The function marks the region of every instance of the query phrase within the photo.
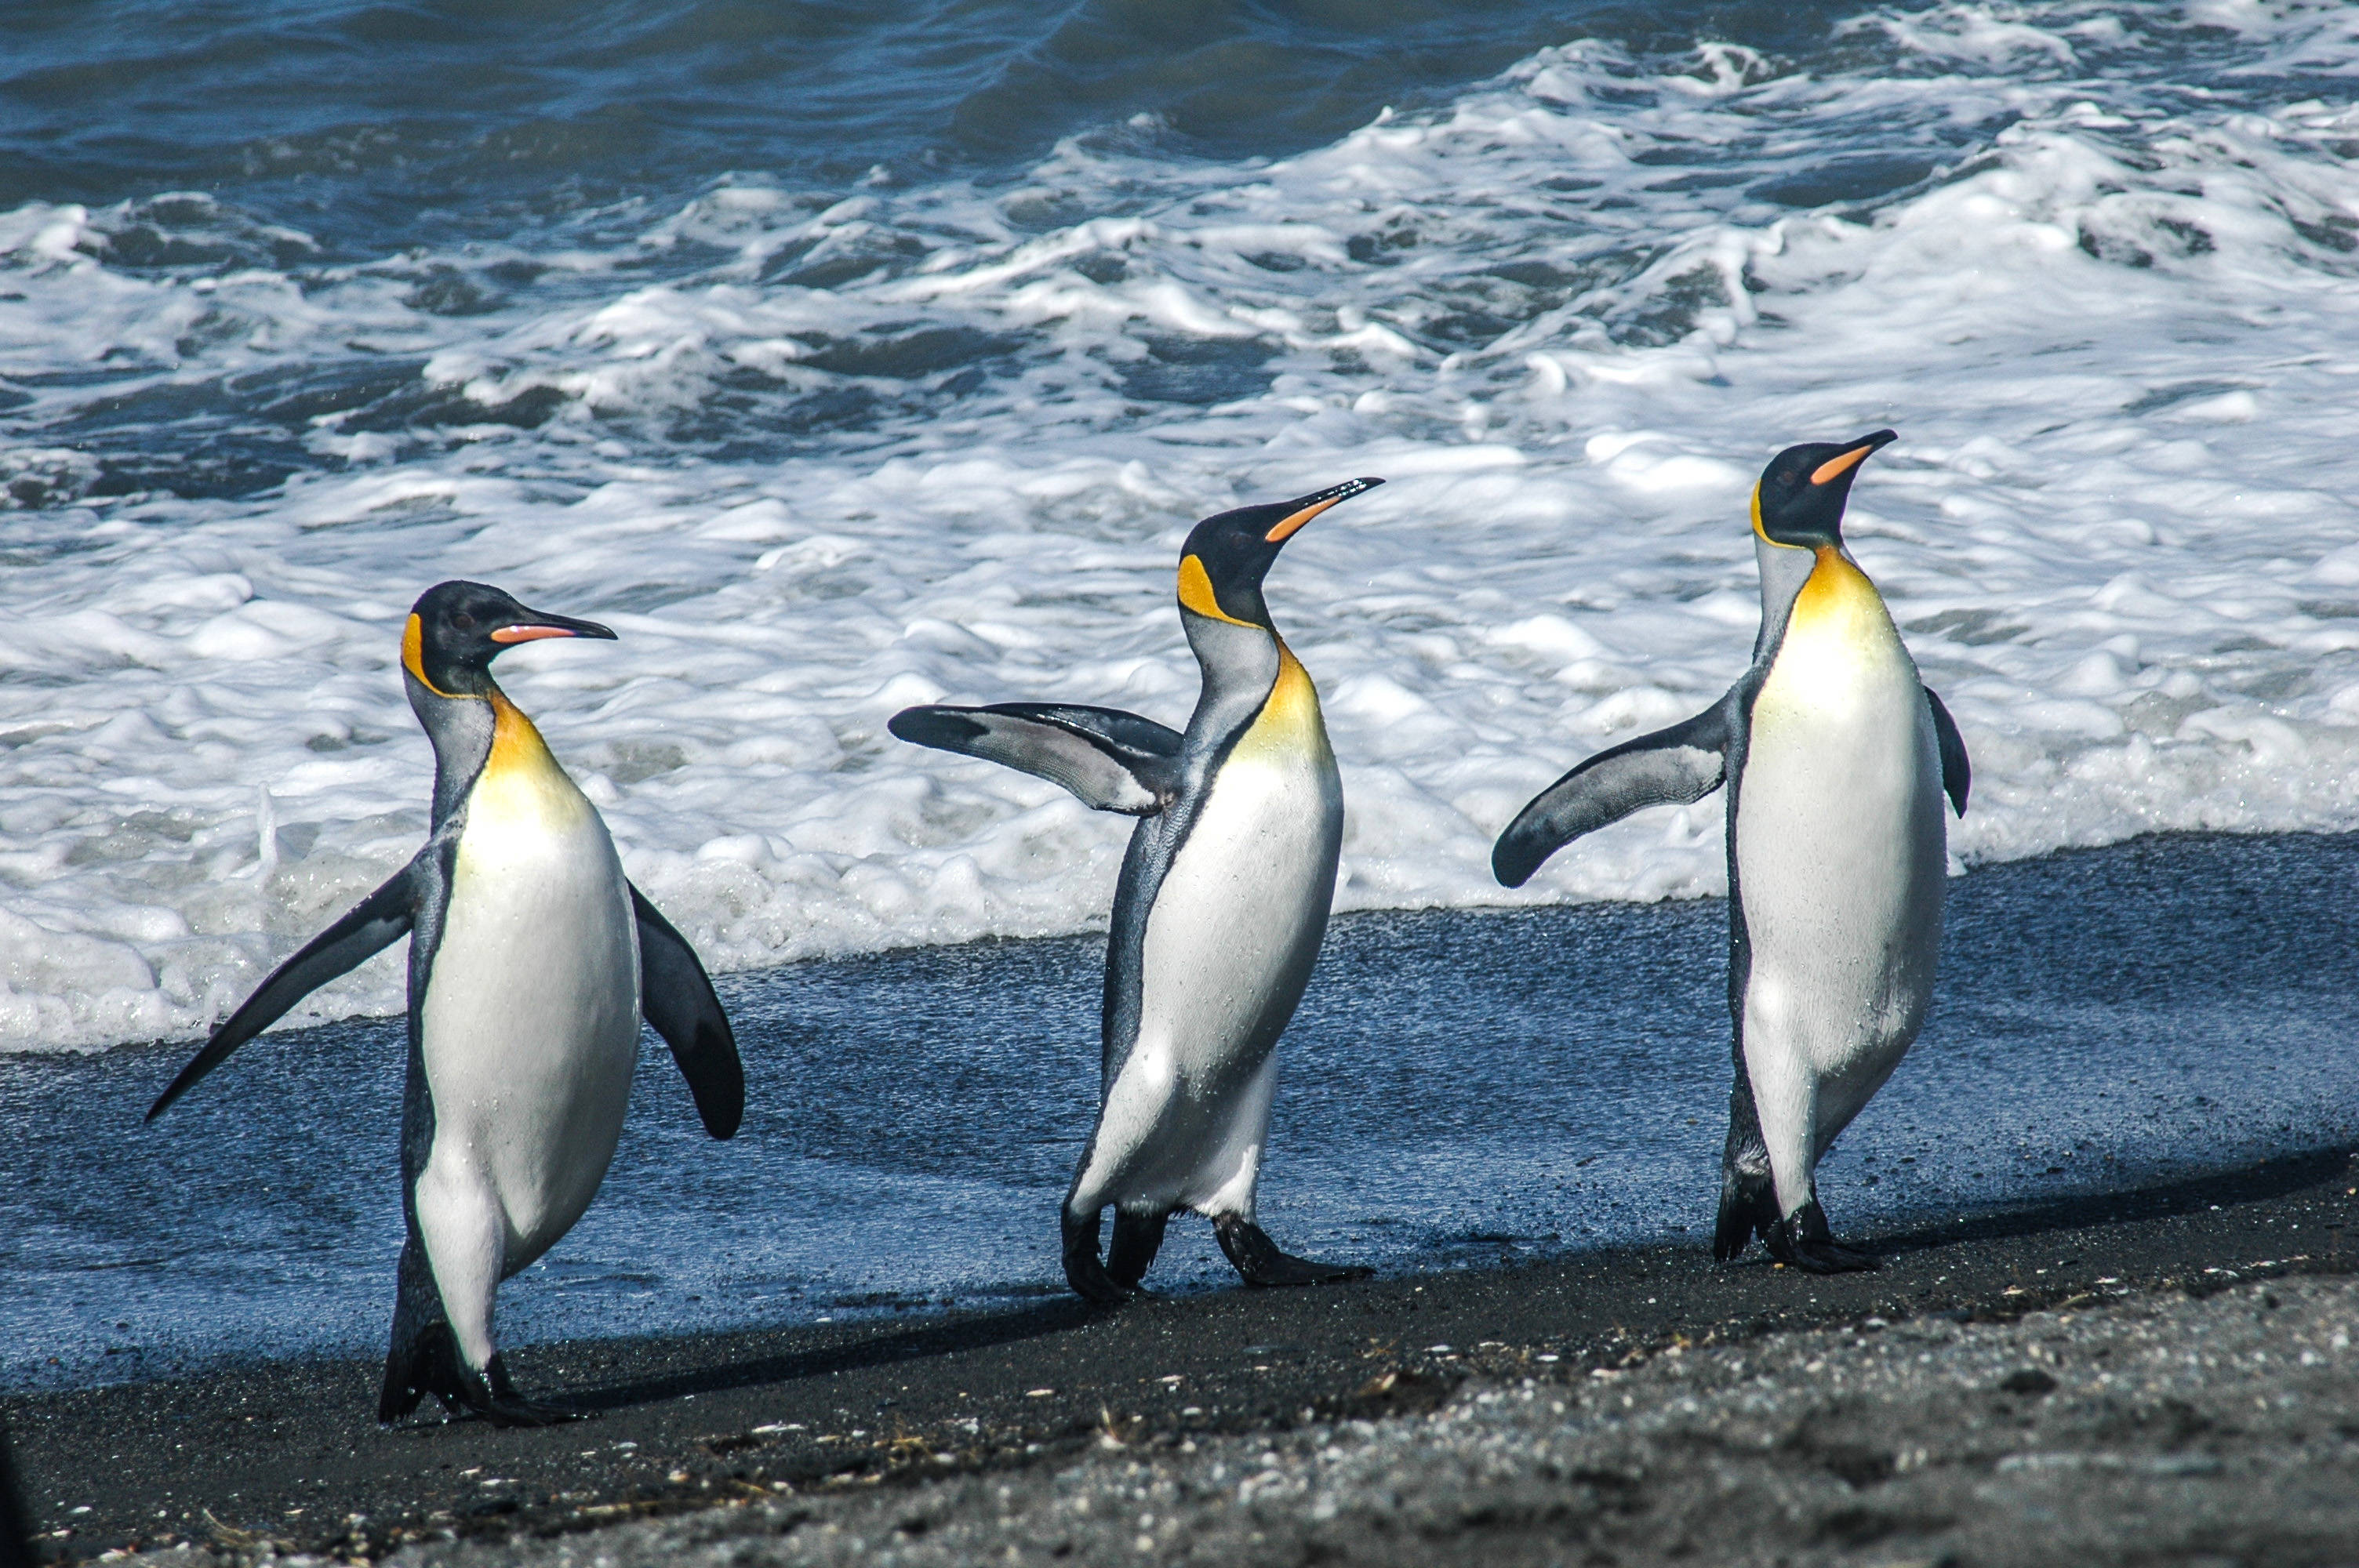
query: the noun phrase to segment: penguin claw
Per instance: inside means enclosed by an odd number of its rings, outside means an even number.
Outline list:
[[[1247,1286],[1285,1287],[1340,1282],[1371,1277],[1375,1271],[1365,1266],[1328,1264],[1287,1254],[1258,1227],[1234,1215],[1215,1218],[1215,1236],[1223,1251]]]

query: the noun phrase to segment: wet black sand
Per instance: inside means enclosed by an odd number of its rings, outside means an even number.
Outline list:
[[[262,1365],[184,1380],[15,1397],[2,1402],[40,1530],[44,1554],[81,1558],[124,1546],[179,1541],[375,1557],[406,1541],[563,1533],[638,1516],[798,1490],[1046,1464],[1098,1448],[1110,1428],[1133,1448],[1429,1408],[1470,1374],[1577,1379],[1680,1338],[1703,1345],[1875,1318],[2013,1318],[2039,1306],[2093,1303],[2137,1288],[2205,1292],[2242,1278],[2354,1272],[2359,1160],[2340,1149],[2277,1161],[2223,1177],[2012,1210],[1874,1239],[1888,1264],[1879,1274],[1816,1280],[1755,1262],[1717,1268],[1696,1244],[1603,1250],[1528,1267],[1421,1274],[1307,1292],[1226,1292],[1156,1302],[1100,1316],[1061,1298],[1014,1312],[543,1346],[516,1356],[519,1380],[587,1411],[588,1421],[540,1433],[431,1422],[385,1432],[372,1422],[375,1365],[354,1361]]]

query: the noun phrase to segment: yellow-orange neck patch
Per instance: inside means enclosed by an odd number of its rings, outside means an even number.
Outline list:
[[[1833,546],[1820,546],[1816,551],[1816,564],[1797,596],[1788,624],[1798,629],[1854,618],[1868,621],[1888,621],[1888,613],[1871,580]]]
[[[1214,594],[1208,573],[1200,557],[1191,554],[1183,557],[1178,571],[1178,600],[1183,608],[1194,613],[1234,625],[1250,626],[1254,624],[1228,614],[1220,606]]]
[[[534,723],[494,686],[488,697],[495,717],[492,746],[484,769],[486,775],[504,773],[516,769],[554,768],[555,763]]]

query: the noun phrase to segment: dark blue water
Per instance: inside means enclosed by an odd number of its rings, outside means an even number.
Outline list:
[[[89,211],[69,246],[126,280],[284,278],[347,330],[317,341],[251,287],[74,352],[0,355],[0,438],[92,458],[0,463],[0,490],[31,510],[122,497],[247,498],[362,460],[316,432],[388,436],[365,460],[443,445],[452,426],[535,430],[582,405],[578,390],[543,384],[506,398],[462,397],[427,372],[437,342],[503,357],[570,307],[655,283],[732,276],[739,247],[708,232],[652,232],[699,198],[724,189],[776,190],[786,202],[754,282],[833,290],[919,271],[956,241],[1048,233],[1093,215],[1156,210],[1212,168],[1240,169],[1332,143],[1385,113],[1442,117],[1469,88],[1551,46],[1594,45],[1603,108],[1658,101],[1662,80],[1943,77],[1974,56],[1904,49],[1858,5],[1397,0],[1275,4],[1232,0],[934,0],[900,5],[701,0],[575,5],[551,0],[23,1],[8,7],[0,51],[0,214],[71,203]],[[1432,310],[1381,313],[1436,355],[1478,349],[1571,306],[1620,343],[1659,347],[1691,329],[1700,299],[1648,275],[1701,215],[1756,224],[1828,205],[1859,217],[1973,166],[2019,117],[2004,95],[1967,89],[1951,103],[1939,92],[1789,121],[1773,98],[1751,135],[1642,135],[1632,151],[1650,177],[1635,194],[1573,172],[1501,201],[1552,236],[1450,263],[1460,277]],[[643,428],[608,406],[598,416],[648,460],[685,451],[727,461],[854,444],[962,407],[1004,414],[984,397],[1042,346],[936,318],[940,306],[834,324],[802,372],[831,378],[818,398],[748,366]],[[2070,70],[2127,73],[2187,102],[2300,91],[2305,65],[2163,6],[2138,7],[2135,32],[2109,33],[2070,6],[2042,19],[2082,52],[1992,59],[2031,79]],[[1275,346],[1161,332],[1119,387],[1139,405],[1205,406],[1266,389]],[[1010,200],[979,231],[916,195],[962,183],[1006,198],[1066,139],[1145,163],[1077,209],[1051,174],[1037,200]],[[1348,260],[1358,266],[1430,265],[1435,244],[1372,191]],[[831,245],[794,222],[880,195],[874,232]]]
[[[0,208],[35,200],[101,205],[182,188],[208,191],[262,222],[296,225],[337,259],[495,236],[614,202],[675,202],[723,173],[759,173],[821,183],[1010,171],[1071,134],[1133,135],[1208,159],[1277,156],[1332,141],[1387,108],[1418,109],[1545,46],[1596,36],[1649,52],[1684,49],[1707,37],[1782,52],[1821,50],[1839,8],[1812,5],[1444,3],[1424,0],[1256,4],[1230,0],[917,0],[899,5],[715,0],[574,4],[560,0],[257,0],[254,3],[37,0],[10,6],[0,59]],[[198,262],[158,245],[151,263]]]
[[[749,1069],[749,1114],[733,1144],[706,1141],[661,1049],[647,1054],[630,1127],[597,1206],[551,1256],[503,1287],[503,1333],[512,1340],[662,1331],[1008,1301],[1059,1291],[1056,1211],[1095,1103],[1098,939],[924,948],[793,967],[724,981]],[[2359,837],[2166,838],[1978,871],[1955,882],[1940,992],[1926,1036],[1821,1168],[1821,1195],[1841,1232],[1864,1238],[1994,1206],[2109,1190],[2359,1140]],[[1364,916],[1339,922],[1284,1052],[1261,1215],[1280,1239],[1317,1254],[1408,1271],[1473,1266],[1611,1242],[1680,1239],[1704,1249],[1712,1217],[1728,1076],[1723,905],[1713,903]],[[385,1331],[399,1227],[394,1147],[402,1048],[397,1026],[384,1022],[265,1037],[152,1128],[139,1116],[188,1047],[126,1049],[85,1058],[0,1058],[0,1377],[12,1386],[147,1376],[215,1356],[374,1349]],[[1200,1222],[1181,1219],[1149,1283],[1162,1289],[1226,1288],[1233,1279]]]

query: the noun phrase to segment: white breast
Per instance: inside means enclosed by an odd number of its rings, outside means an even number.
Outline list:
[[[480,1192],[486,1184],[507,1222],[503,1273],[524,1268],[570,1228],[594,1195],[619,1138],[636,1052],[639,1017],[637,935],[622,870],[603,820],[533,737],[518,756],[495,755],[471,795],[456,860],[449,909],[421,1009],[423,1059],[437,1120],[429,1163],[443,1177]]]
[[[1754,709],[1734,827],[1734,858],[1752,963],[1745,1004],[1747,1054],[1781,1050],[1821,1080],[1821,1122],[1837,1130],[1888,1074],[1920,1026],[1930,994],[1946,881],[1945,832],[1935,730],[1916,670],[1871,584],[1846,560],[1830,549],[1802,591]]]

